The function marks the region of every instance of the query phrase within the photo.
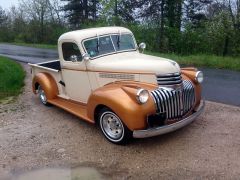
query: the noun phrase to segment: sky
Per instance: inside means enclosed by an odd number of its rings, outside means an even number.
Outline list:
[[[13,5],[17,6],[19,0],[0,0],[0,6],[4,9],[8,9]]]

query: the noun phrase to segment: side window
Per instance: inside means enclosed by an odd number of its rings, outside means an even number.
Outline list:
[[[67,42],[66,42],[62,44],[62,48],[63,56],[64,60],[67,61],[77,62],[82,61],[82,56],[78,47],[75,43]]]

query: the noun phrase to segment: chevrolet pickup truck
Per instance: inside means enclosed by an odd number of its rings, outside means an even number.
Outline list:
[[[146,44],[142,43],[138,46],[132,32],[126,28],[120,27],[101,27],[74,31],[66,33],[59,37],[58,44],[59,60],[50,61],[36,64],[30,64],[32,71],[32,91],[39,96],[41,102],[45,105],[54,105],[63,109],[77,116],[82,119],[99,126],[102,133],[110,142],[117,144],[122,144],[128,142],[132,137],[137,138],[143,138],[155,136],[171,132],[189,124],[200,115],[204,108],[204,102],[201,98],[201,84],[203,80],[203,73],[195,68],[180,68],[176,62],[168,59],[147,55],[143,53]]]

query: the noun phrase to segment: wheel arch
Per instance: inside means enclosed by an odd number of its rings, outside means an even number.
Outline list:
[[[42,87],[46,94],[48,100],[49,99],[54,99],[59,94],[57,85],[55,79],[48,73],[47,73],[43,72],[45,73],[40,73],[36,74],[33,78],[32,85],[32,89],[34,94],[37,94],[37,89],[39,85]]]
[[[153,100],[149,94],[149,99],[147,103],[145,104],[139,104],[136,100],[136,95],[137,89],[136,89],[132,87],[125,87],[114,85],[107,85],[96,90],[91,94],[88,100],[87,107],[87,112],[88,116],[90,119],[94,119],[96,123],[96,121],[98,113],[102,108],[106,107],[108,108],[118,115],[119,117],[130,130],[133,130],[146,128],[146,119],[147,115],[154,114],[155,112],[155,105]]]
[[[110,108],[102,104],[99,104],[95,107],[94,112],[94,119],[95,123],[97,123],[98,115],[103,108],[107,108],[111,110]]]

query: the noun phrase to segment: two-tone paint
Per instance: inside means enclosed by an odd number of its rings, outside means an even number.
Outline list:
[[[189,119],[194,119],[193,113],[202,111],[203,107],[201,103],[201,84],[195,80],[197,69],[193,68],[180,68],[178,64],[172,60],[143,54],[138,51],[137,46],[135,50],[114,53],[85,61],[77,62],[65,61],[62,54],[62,43],[67,42],[74,42],[78,47],[83,56],[86,52],[82,42],[86,39],[98,36],[103,36],[107,34],[126,33],[133,33],[129,30],[121,27],[108,27],[104,28],[96,28],[69,32],[62,35],[59,39],[58,43],[59,59],[61,67],[61,71],[42,67],[41,63],[37,64],[31,64],[33,74],[32,89],[36,95],[39,84],[43,88],[46,94],[48,102],[64,109],[91,123],[95,123],[97,118],[97,114],[103,107],[107,107],[117,114],[129,130],[133,131],[133,136],[139,138],[157,135],[162,133],[153,133],[140,132],[145,131],[149,128],[147,120],[149,116],[156,114],[156,104],[150,93],[156,89],[167,86],[159,86],[157,82],[156,75],[172,74],[177,73],[181,74],[182,80],[189,80],[194,88],[195,100],[189,112],[183,117],[174,122],[180,122],[187,118],[190,124]],[[146,89],[149,93],[149,100],[144,104],[138,103],[136,96],[138,89]],[[188,123],[184,121],[179,128]],[[176,130],[177,128],[172,128],[172,130]],[[170,133],[170,130],[165,131]]]

